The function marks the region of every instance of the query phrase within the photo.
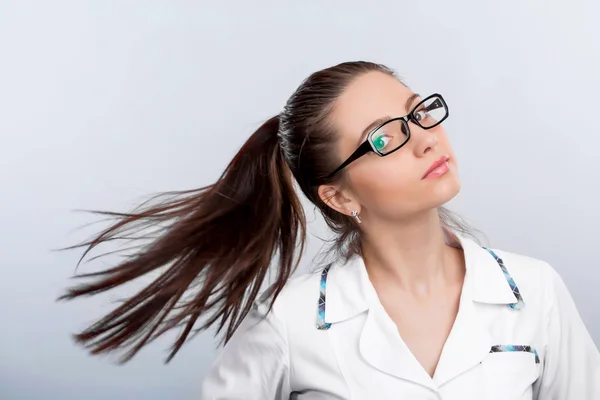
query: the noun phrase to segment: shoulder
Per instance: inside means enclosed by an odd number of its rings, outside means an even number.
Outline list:
[[[316,295],[318,299],[319,286],[323,270],[328,269],[328,265],[311,272],[307,272],[299,274],[291,278],[286,284],[281,294],[282,302],[285,303],[296,303],[296,300],[302,298],[306,298],[307,295]],[[314,301],[317,301],[313,296]]]
[[[500,249],[492,249],[502,260],[507,270],[517,284],[525,302],[531,305],[535,304],[547,309],[550,304],[555,297],[557,286],[561,288],[564,284],[559,274],[556,270],[549,262],[526,255]]]
[[[515,276],[519,276],[523,279],[528,280],[535,280],[555,273],[554,268],[546,261],[526,255],[513,252],[501,249],[492,248],[491,250],[499,256],[503,260],[505,265]]]
[[[322,274],[324,268],[319,268],[317,271],[298,274],[289,279],[273,303],[271,310],[272,317],[284,324],[288,332],[298,332],[298,330],[312,329],[316,329],[318,311],[319,291]],[[259,307],[266,311],[272,300],[264,295],[257,302]]]

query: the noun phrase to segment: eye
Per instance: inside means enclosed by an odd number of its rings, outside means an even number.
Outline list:
[[[425,109],[421,109],[419,110],[414,112],[413,114],[415,119],[420,122],[428,118],[429,118],[429,112]]]
[[[373,140],[373,143],[375,147],[378,151],[382,152],[384,151],[386,147],[392,139],[392,138],[386,135],[381,135]]]

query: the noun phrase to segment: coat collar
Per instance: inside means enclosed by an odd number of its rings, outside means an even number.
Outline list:
[[[349,319],[367,310],[373,306],[380,303],[374,288],[369,279],[363,259],[357,256],[344,263],[342,262],[332,264],[322,271],[317,326],[321,329],[328,329],[329,325]],[[468,290],[472,301],[493,304],[506,304],[516,309],[520,308],[524,305],[518,288],[501,259],[472,240],[453,232],[464,252],[466,268],[465,285],[469,285]]]
[[[321,330],[330,327],[323,325],[340,322],[353,317],[369,309],[373,303],[378,298],[376,292],[369,279],[363,259],[360,257],[355,257],[345,263],[335,263],[324,269],[321,275],[321,296],[319,301],[320,315],[318,326]]]
[[[471,285],[472,300],[478,302],[492,304],[506,304],[515,309],[519,309],[523,307],[524,303],[519,290],[503,261],[496,253],[496,252],[482,247],[471,239],[457,236],[459,239],[465,255],[466,269],[467,275],[464,283]]]

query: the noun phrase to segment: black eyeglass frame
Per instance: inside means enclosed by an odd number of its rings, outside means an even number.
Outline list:
[[[408,123],[411,121],[423,129],[428,130],[433,128],[439,125],[449,117],[449,110],[447,104],[441,95],[437,93],[435,93],[420,101],[411,111],[407,116],[393,118],[384,122],[373,129],[369,132],[366,139],[357,149],[352,155],[330,174],[325,178],[330,179],[344,168],[354,161],[371,151],[382,157],[389,155],[400,149],[402,147],[410,140],[410,128]],[[373,135],[381,128],[387,124],[398,120],[402,121],[406,129],[407,136],[405,141],[396,148],[388,152],[384,153],[380,152],[375,146],[372,141]],[[415,111],[424,103],[434,97],[438,97],[446,111],[445,116],[439,120],[436,124],[426,127],[419,122],[415,115]]]

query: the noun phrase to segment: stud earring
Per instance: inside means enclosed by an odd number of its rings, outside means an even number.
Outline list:
[[[352,216],[356,219],[357,223],[361,224],[360,223],[362,222],[358,214],[358,211],[354,210],[353,210],[351,214],[352,214]]]

